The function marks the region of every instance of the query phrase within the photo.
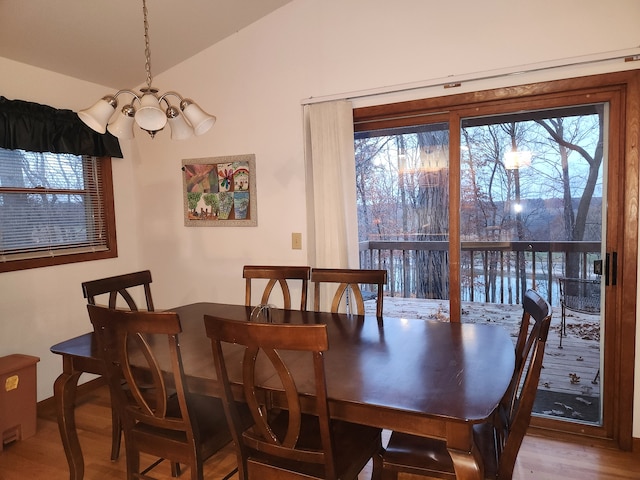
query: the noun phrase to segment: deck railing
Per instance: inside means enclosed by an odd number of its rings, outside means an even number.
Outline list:
[[[560,242],[539,241],[535,242],[521,241],[492,242],[487,241],[461,242],[461,267],[462,301],[502,303],[518,303],[525,288],[534,288],[544,295],[553,306],[558,305],[559,292],[557,279],[567,275],[567,266],[570,258],[573,275],[579,278],[592,279],[600,277],[594,272],[594,261],[601,258],[601,242],[566,241]],[[389,273],[386,294],[401,297],[417,297],[416,276],[419,252],[439,252],[444,258],[448,258],[449,242],[445,241],[374,241],[360,242],[360,268],[387,269]]]

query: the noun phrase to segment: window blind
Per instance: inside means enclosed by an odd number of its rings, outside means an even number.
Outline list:
[[[24,259],[103,251],[108,249],[103,193],[103,181],[97,157],[18,150],[0,149],[0,262]]]

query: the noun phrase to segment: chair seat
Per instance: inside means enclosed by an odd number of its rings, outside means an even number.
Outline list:
[[[444,441],[436,439],[396,432],[392,432],[383,457],[384,468],[400,469],[404,472],[413,474],[446,479],[456,479],[452,460]],[[495,448],[495,438],[493,426],[489,423],[476,425],[473,430],[475,443],[483,460],[486,479],[495,479],[497,475],[497,456]]]
[[[352,423],[335,420],[331,422],[331,429],[334,440],[333,446],[336,471],[339,479],[356,479],[358,474],[371,458],[371,454],[380,444],[381,429]],[[287,472],[296,472],[295,475],[303,474],[313,478],[323,479],[327,478],[323,464],[313,464],[305,462],[297,462],[254,451],[250,457],[250,461],[259,464],[261,469],[278,471],[277,477],[285,476]],[[298,448],[304,450],[322,450],[320,430],[320,424],[317,417],[310,415],[303,415]],[[274,433],[281,435],[286,432],[288,421],[287,411],[283,411],[273,421],[272,426]]]
[[[341,479],[355,479],[371,457],[371,451],[375,450],[380,443],[381,429],[342,421],[331,421],[331,428],[334,441],[334,456],[337,476]],[[251,460],[271,469],[276,469],[284,472],[288,471],[302,473],[313,478],[326,479],[324,464],[312,464],[304,462],[296,462],[253,451],[250,456]],[[321,443],[320,426],[318,417],[310,415],[303,415],[298,444],[298,448],[317,451],[324,449]],[[277,435],[284,435],[287,429],[288,421],[288,415],[286,411],[282,411],[272,422],[272,428]]]
[[[191,394],[189,400],[191,407],[191,414],[196,416],[195,422],[199,429],[199,440],[198,447],[203,459],[207,459],[231,441],[231,436],[223,409],[222,401],[217,398]],[[188,463],[189,459],[188,455],[181,456],[179,453],[188,440],[185,432],[183,431],[153,426],[146,423],[140,422],[132,429],[132,434],[135,439],[137,448],[141,451],[164,458],[172,458],[183,463]],[[180,418],[180,411],[176,396],[174,396],[168,408],[168,417]],[[162,442],[158,442],[158,438],[163,438]]]
[[[446,447],[446,443],[440,440],[401,433],[393,431],[391,435],[383,457],[383,468],[391,466],[402,467],[402,471],[418,475],[424,475],[428,472],[437,471],[442,471],[443,475],[441,478],[455,478],[455,474],[453,471],[453,463]],[[452,475],[444,475],[449,471]]]
[[[333,421],[331,425],[335,441],[334,447],[337,471],[340,478],[356,478],[358,474],[367,463],[371,457],[371,452],[376,450],[381,445],[381,429],[340,421]]]
[[[196,395],[190,394],[190,400],[192,408],[196,415],[196,422],[199,428],[201,438],[203,454],[207,457],[214,453],[231,441],[231,435],[228,426],[221,399],[200,395]]]

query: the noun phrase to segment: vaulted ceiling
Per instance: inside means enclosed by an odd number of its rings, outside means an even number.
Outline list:
[[[146,81],[142,0],[0,0],[0,56],[116,89],[134,87]],[[147,0],[152,73],[157,75],[276,10],[292,0]]]

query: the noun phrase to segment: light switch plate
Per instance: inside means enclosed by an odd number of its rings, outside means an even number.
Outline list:
[[[292,249],[302,249],[302,234],[300,233],[294,233],[296,232],[292,233]]]

